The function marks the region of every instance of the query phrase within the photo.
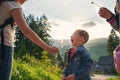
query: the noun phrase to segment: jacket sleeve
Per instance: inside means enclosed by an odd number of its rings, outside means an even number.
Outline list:
[[[66,77],[68,76],[68,69],[69,71],[68,67],[68,63],[67,63],[63,73],[63,76]]]
[[[89,56],[91,55],[86,54],[85,55],[84,54],[82,58],[83,64],[82,68],[75,73],[74,74],[76,79],[74,80],[81,79],[82,79],[90,75],[93,63],[93,61],[91,57]]]

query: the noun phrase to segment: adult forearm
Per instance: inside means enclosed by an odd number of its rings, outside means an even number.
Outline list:
[[[34,31],[29,28],[29,29],[24,30],[26,31],[22,31],[24,35],[34,43],[42,48],[46,50],[49,50],[49,45],[48,45],[42,40],[41,39]]]

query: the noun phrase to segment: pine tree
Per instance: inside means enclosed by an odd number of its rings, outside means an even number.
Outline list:
[[[42,52],[44,51],[44,50],[32,42],[22,34],[20,30],[19,30],[17,26],[15,30],[16,30],[16,35],[15,39],[16,37],[15,46],[15,56],[17,54],[19,56],[25,55],[27,53],[28,54],[29,52],[30,55],[39,56],[40,57]],[[48,21],[47,17],[44,15],[42,15],[39,19],[37,16],[36,20],[33,15],[28,15],[30,16],[25,17],[28,24],[32,30],[36,32],[39,37],[44,41],[49,44],[50,43],[49,40],[50,42],[49,38],[51,37],[49,34],[50,29],[49,28],[51,27],[49,22]]]
[[[115,48],[116,48],[119,43],[119,38],[115,32],[114,29],[112,29],[108,39],[107,47],[107,51],[111,57],[112,54],[113,56],[113,52]]]

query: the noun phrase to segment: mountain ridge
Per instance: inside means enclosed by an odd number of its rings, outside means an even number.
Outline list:
[[[108,55],[107,50],[107,42],[108,38],[96,38],[98,39],[93,39],[88,41],[85,45],[85,46],[88,50],[90,52],[91,56],[92,57],[94,61],[98,61],[99,57],[102,56],[107,56]],[[71,41],[67,39],[63,39],[62,42],[59,40],[53,40],[54,43],[52,44],[56,46],[60,49],[61,55],[63,58],[65,51],[66,50],[68,49],[73,46],[71,46]]]

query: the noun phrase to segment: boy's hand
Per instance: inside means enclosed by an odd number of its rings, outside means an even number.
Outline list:
[[[75,78],[74,74],[69,75],[67,76],[67,80],[75,80]]]
[[[67,77],[62,76],[62,80],[67,80]]]

